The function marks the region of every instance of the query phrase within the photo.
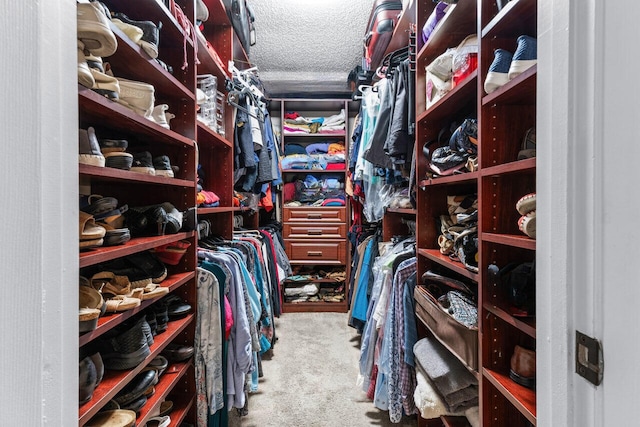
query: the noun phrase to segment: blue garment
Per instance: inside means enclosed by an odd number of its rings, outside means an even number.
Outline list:
[[[358,285],[357,292],[354,303],[354,308],[352,313],[352,317],[364,322],[367,318],[368,302],[368,286],[372,260],[373,246],[377,244],[378,240],[376,238],[372,238],[367,245],[365,251],[358,281]]]

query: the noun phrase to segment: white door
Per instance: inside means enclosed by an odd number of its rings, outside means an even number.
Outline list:
[[[640,253],[638,246],[640,231],[636,218],[640,210],[640,57],[637,53],[640,39],[640,3],[631,0],[607,1],[587,0],[538,0],[539,63],[538,68],[538,248],[538,319],[537,329],[538,377],[537,398],[538,426],[640,426],[640,402],[638,390],[640,366],[637,362],[640,348]],[[599,339],[603,349],[604,369],[602,383],[597,387],[575,373],[575,330]]]

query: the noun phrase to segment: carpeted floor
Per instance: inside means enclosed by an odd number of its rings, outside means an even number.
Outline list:
[[[239,417],[234,409],[230,414],[230,427],[351,427],[384,426],[416,427],[418,422],[415,417],[405,417],[400,424],[392,424],[389,420],[388,412],[378,410],[357,384],[360,335],[352,328],[347,325],[347,313],[289,313],[281,316],[275,323],[278,340],[272,352],[262,362],[263,376],[260,380],[258,392],[249,395],[248,415]]]

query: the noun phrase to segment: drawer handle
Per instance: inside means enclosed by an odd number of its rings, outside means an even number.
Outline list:
[[[323,233],[321,229],[310,229],[307,234],[310,235],[322,235]]]
[[[320,251],[308,251],[307,254],[309,256],[322,256],[322,252]]]
[[[322,218],[322,214],[315,214],[309,213],[308,215],[307,213],[307,218],[310,219],[320,219]]]

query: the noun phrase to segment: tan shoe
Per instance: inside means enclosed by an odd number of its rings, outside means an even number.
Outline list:
[[[84,49],[84,44],[81,40],[77,40],[77,49],[78,71],[78,83],[88,88],[92,88],[95,82],[93,77],[90,71],[87,63],[85,58]]]
[[[90,68],[90,71],[93,76],[94,80],[94,84],[91,89],[100,94],[112,100],[118,100],[120,95],[120,88],[119,81],[114,77],[101,72],[94,68]]]
[[[134,81],[122,78],[118,78],[120,89],[120,94],[118,102],[139,114],[152,121],[152,115],[155,98],[154,94],[155,90],[153,85],[142,82]]]
[[[529,350],[517,345],[516,345],[510,361],[510,378],[517,383],[521,385],[532,389],[535,388],[536,364],[536,355],[535,351]]]
[[[98,2],[91,2],[87,3],[77,3],[77,38],[83,42],[86,49],[96,56],[109,56],[114,54],[117,49],[117,41],[110,27],[109,20],[102,7]]]

